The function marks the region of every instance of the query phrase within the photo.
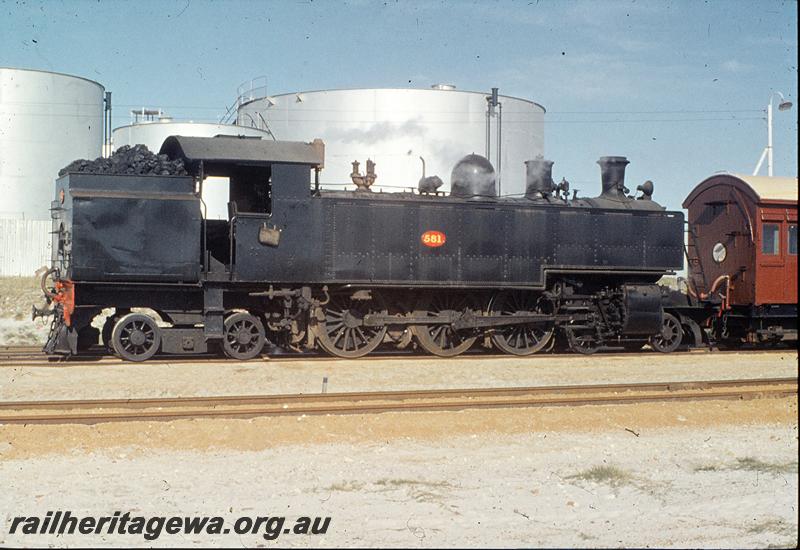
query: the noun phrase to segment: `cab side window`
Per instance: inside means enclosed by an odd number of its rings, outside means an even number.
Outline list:
[[[777,224],[763,224],[762,249],[762,253],[765,255],[780,255],[780,226]]]
[[[788,225],[788,255],[797,255],[797,225]]]

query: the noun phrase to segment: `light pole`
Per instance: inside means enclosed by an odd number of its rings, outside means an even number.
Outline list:
[[[753,175],[757,175],[761,168],[765,157],[767,158],[768,164],[768,174],[771,178],[773,175],[773,153],[772,130],[772,101],[775,96],[776,95],[780,96],[780,102],[778,106],[778,111],[785,111],[791,109],[793,104],[785,99],[785,98],[781,92],[773,92],[770,98],[767,109],[768,142],[753,172]]]

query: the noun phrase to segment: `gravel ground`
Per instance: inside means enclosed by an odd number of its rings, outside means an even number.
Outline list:
[[[793,547],[797,537],[797,398],[756,400],[362,415],[257,418],[249,420],[190,420],[84,425],[0,426],[0,523],[0,546],[188,546],[345,546],[754,547]],[[594,358],[575,357],[432,360],[308,361],[163,365],[133,364],[0,368],[2,399],[58,398],[317,391],[323,375],[330,376],[329,391],[393,388],[672,380],[797,375],[797,353],[758,354],[689,354]],[[153,542],[132,535],[62,536],[23,536],[7,532],[12,516],[41,514],[67,508],[78,514],[219,515],[231,526],[238,516],[285,515],[290,523],[300,516],[331,516],[331,526],[325,536],[286,535],[271,543],[259,535],[165,535]]]
[[[393,413],[363,417],[274,418],[251,421],[186,421],[89,426],[0,427],[0,467],[4,490],[0,495],[0,545],[21,546],[257,546],[530,547],[695,547],[740,548],[795,547],[797,540],[797,400],[773,400],[589,407],[448,413]],[[238,516],[286,516],[289,523],[299,516],[331,516],[331,524],[325,536],[284,535],[272,543],[257,535],[165,535],[152,543],[134,535],[28,536],[7,533],[11,517],[62,509],[78,514],[110,515],[117,510],[138,515],[220,515],[230,528]],[[73,447],[66,448],[56,439],[72,432]]]
[[[184,420],[169,422],[58,426],[0,426],[0,546],[227,546],[560,547],[795,547],[798,539],[797,398],[737,401],[369,415],[266,418],[247,420]],[[571,355],[524,358],[401,358],[357,360],[268,360],[252,362],[129,364],[67,364],[47,367],[0,367],[0,400],[316,392],[327,375],[328,391],[532,385],[797,376],[797,351],[783,353],[691,354],[580,357]],[[136,515],[221,515],[229,528],[238,516],[331,516],[328,534],[312,536],[286,535],[271,543],[259,535],[163,535],[153,542],[133,535],[29,536],[9,533],[10,518],[61,509],[77,514],[110,515],[118,510]],[[11,289],[0,281],[0,338],[8,322],[25,323],[20,305],[38,301],[22,283]]]
[[[309,360],[294,359],[288,360],[271,359],[241,363],[230,361],[194,363],[186,360],[165,363],[67,363],[40,367],[0,366],[0,399],[38,399],[146,397],[193,395],[288,393],[316,393],[321,391],[323,378],[328,377],[328,392],[439,388],[489,387],[666,381],[797,376],[797,351],[779,353],[680,353],[665,355],[654,352],[627,356],[584,356],[569,354],[553,356],[513,357],[463,357],[448,359],[421,357],[368,358],[360,360],[325,359]]]

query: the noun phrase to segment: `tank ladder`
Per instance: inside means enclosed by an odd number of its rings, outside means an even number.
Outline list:
[[[266,76],[258,76],[238,86],[237,91],[237,96],[233,104],[227,108],[226,112],[219,120],[220,124],[238,124],[239,107],[248,102],[265,97],[267,97],[267,80]],[[271,135],[271,130],[267,130]]]
[[[684,251],[687,262],[687,279],[693,291],[697,293],[698,300],[700,295],[708,291],[708,282],[705,273],[700,253],[697,246],[698,239],[693,225],[687,222],[686,240],[684,244]]]

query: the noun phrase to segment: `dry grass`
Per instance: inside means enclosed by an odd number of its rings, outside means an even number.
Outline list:
[[[693,467],[695,472],[714,472],[736,470],[775,474],[776,475],[794,473],[798,473],[798,461],[791,461],[780,463],[767,462],[753,457],[745,457],[743,458],[737,458],[735,463],[726,465],[722,464],[706,464]]]
[[[751,457],[738,458],[736,464],[732,465],[729,469],[737,470],[756,471],[764,473],[780,474],[793,473],[798,473],[798,461],[791,461],[783,463],[773,463],[767,462]]]
[[[617,487],[631,483],[634,477],[628,472],[612,465],[599,465],[567,477],[567,479],[577,479],[585,481],[589,481],[600,484],[605,484],[613,487]]]
[[[458,507],[449,503],[448,490],[453,488],[452,484],[446,481],[432,481],[397,478],[392,479],[388,478],[384,478],[375,482],[375,485],[382,487],[382,491],[394,491],[401,490],[417,502],[434,504],[446,510],[455,515],[460,515]]]
[[[352,481],[347,481],[335,483],[327,487],[323,488],[323,491],[327,491],[331,492],[335,491],[340,492],[356,492],[360,491],[365,487],[365,483],[359,481],[351,480]]]
[[[696,466],[694,469],[695,472],[713,472],[721,470],[720,466],[713,464],[708,464],[710,465],[706,465]]]
[[[407,479],[401,478],[398,479],[385,478],[375,481],[372,485],[378,486],[380,491],[389,491],[404,488],[410,488],[418,492],[420,487],[425,487],[429,489],[440,488],[452,488],[452,485],[446,481],[431,481]],[[325,491],[332,491],[353,492],[360,491],[366,488],[368,484],[364,482],[352,480],[335,483],[322,489]]]
[[[377,485],[389,488],[397,488],[405,486],[410,486],[414,487],[419,486],[424,486],[434,488],[436,487],[441,488],[452,488],[452,485],[446,481],[430,481],[406,479],[401,478],[399,479],[389,479],[385,478],[377,481],[374,483]]]
[[[10,318],[18,321],[30,318],[31,304],[43,305],[44,300],[38,279],[31,277],[0,277],[0,318]]]
[[[44,305],[44,299],[37,279],[32,277],[0,277],[0,345],[31,345],[43,343],[46,337],[50,321],[40,319],[35,322],[31,321],[31,306],[35,304],[40,307]]]
[[[385,492],[402,491],[409,497],[417,502],[434,504],[446,510],[455,515],[461,515],[457,508],[449,503],[448,490],[453,488],[452,484],[446,481],[431,481],[400,478],[383,478],[371,483],[367,483],[354,480],[338,482],[320,490],[324,492]]]

